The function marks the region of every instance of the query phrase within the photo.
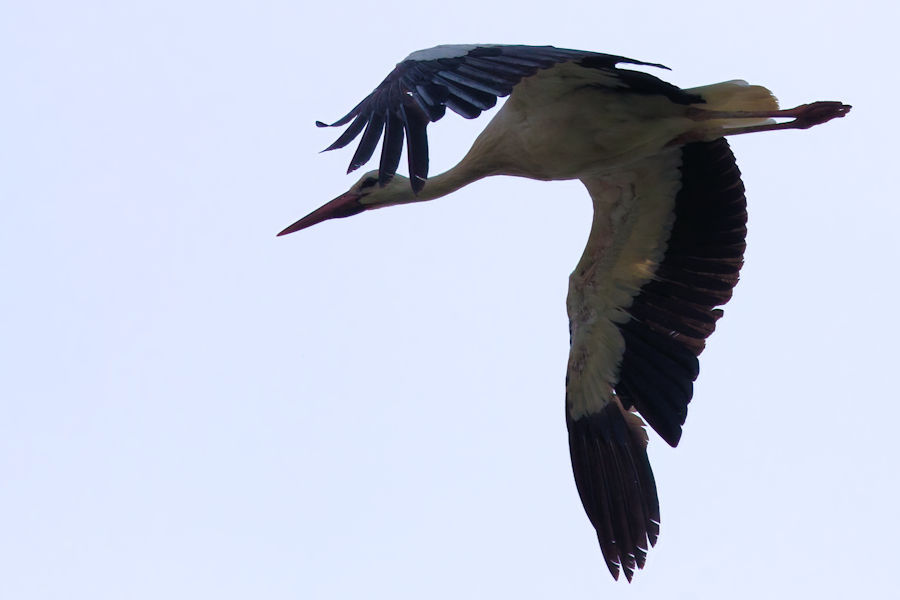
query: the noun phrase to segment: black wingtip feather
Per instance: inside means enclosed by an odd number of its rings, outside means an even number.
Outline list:
[[[379,185],[383,186],[392,179],[397,170],[401,157],[403,147],[404,135],[404,124],[400,117],[390,112],[385,119],[384,140],[382,144],[382,152],[379,165]]]
[[[384,115],[379,113],[371,116],[367,124],[358,147],[352,158],[348,172],[352,172],[364,164],[371,158],[382,135],[385,121]]]
[[[332,123],[316,121],[316,127],[336,127],[345,125],[356,119],[351,126],[328,150],[344,147],[366,128],[348,169],[348,174],[366,163],[373,155],[383,129],[385,112],[396,113],[400,107],[408,102],[415,104],[431,123],[445,116],[447,107],[467,119],[474,119],[484,111],[495,106],[498,98],[508,95],[522,79],[559,63],[578,62],[586,67],[607,70],[635,92],[664,95],[677,103],[699,103],[703,100],[645,73],[615,68],[620,63],[668,68],[663,65],[634,60],[625,57],[546,46],[492,45],[474,47],[462,54],[429,58],[427,51],[417,53],[417,57],[401,61],[376,89],[339,120]],[[380,171],[383,177],[390,177],[396,150],[396,139],[383,157]],[[416,182],[418,177],[424,177],[424,171],[410,172],[411,181]],[[422,157],[416,159],[420,167]]]
[[[617,580],[620,570],[630,583],[636,569],[644,567],[648,547],[655,544],[659,530],[659,506],[655,482],[646,452],[644,436],[626,421],[626,416],[617,402],[612,402],[598,412],[573,419],[567,415],[571,458],[576,484],[583,506],[595,530],[604,560],[612,576]]]
[[[429,171],[429,155],[427,135],[428,116],[420,110],[417,110],[418,106],[408,105],[401,105],[401,117],[406,135],[407,154],[409,174],[412,189],[417,194],[423,187]]]
[[[335,149],[342,148],[348,144],[357,137],[367,122],[365,115],[361,115],[356,118],[340,136],[329,146],[322,151],[323,152],[330,151]]]

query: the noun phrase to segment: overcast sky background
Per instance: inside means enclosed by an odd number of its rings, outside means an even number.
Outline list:
[[[410,3],[378,2],[17,2],[0,8],[0,276],[0,597],[12,599],[309,598],[885,598],[896,588],[898,359],[897,35],[896,3],[758,2],[731,10],[721,2]],[[494,178],[436,202],[369,213],[277,240],[274,233],[346,189],[357,177],[343,175],[353,150],[318,154],[338,133],[314,128],[313,120],[342,117],[409,52],[445,42],[540,43],[615,53],[670,65],[663,78],[684,87],[740,78],[769,86],[787,107],[814,100],[842,100],[856,107],[847,118],[804,132],[776,132],[732,140],[750,200],[749,247],[740,285],[705,353],[682,444],[674,451],[652,433],[650,451],[662,507],[661,539],[631,586],[611,581],[572,481],[562,409],[568,344],[565,294],[590,224],[590,202],[581,185]],[[450,117],[431,127],[432,174],[454,165],[485,123]]]

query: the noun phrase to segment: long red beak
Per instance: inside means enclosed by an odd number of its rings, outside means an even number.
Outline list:
[[[338,218],[343,218],[355,215],[365,210],[367,207],[360,203],[361,194],[353,192],[347,192],[322,206],[286,228],[276,235],[282,236],[310,227],[326,220]]]

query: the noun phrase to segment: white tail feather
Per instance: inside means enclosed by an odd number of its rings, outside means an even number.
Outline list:
[[[714,111],[745,111],[764,112],[775,111],[779,109],[778,101],[770,90],[762,86],[749,84],[741,79],[724,82],[684,90],[700,96],[707,102],[701,108]],[[742,127],[770,123],[772,119],[724,119],[709,122],[725,128],[736,127]]]

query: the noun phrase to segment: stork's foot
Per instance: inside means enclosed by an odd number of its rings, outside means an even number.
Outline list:
[[[852,107],[836,101],[818,101],[810,104],[806,104],[784,111],[777,111],[785,114],[773,116],[780,116],[793,117],[795,121],[791,122],[792,128],[805,129],[824,123],[835,118],[843,117],[849,112]]]

